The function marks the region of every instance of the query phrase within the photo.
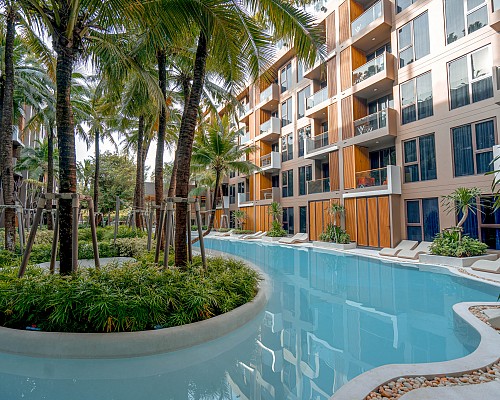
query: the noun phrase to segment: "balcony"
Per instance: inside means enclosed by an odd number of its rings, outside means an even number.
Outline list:
[[[239,131],[240,135],[240,144],[241,146],[245,145],[249,143],[251,139],[249,130],[248,132],[243,129]]]
[[[14,147],[18,147],[20,146],[24,147],[24,145],[21,138],[19,136],[19,131],[17,127],[14,127],[14,129],[12,135],[12,139],[13,145]]]
[[[309,118],[320,118],[326,115],[328,106],[331,102],[328,96],[328,87],[324,87],[306,99],[306,107],[305,116]]]
[[[382,92],[392,88],[395,77],[395,67],[394,56],[386,51],[384,53],[361,66],[352,72],[352,77],[353,91],[357,97],[368,98],[373,97],[376,91]]]
[[[367,51],[381,45],[389,40],[392,26],[392,8],[390,0],[380,0],[369,8],[351,23],[352,44],[360,50]]]
[[[223,196],[222,198],[218,198],[216,206],[217,209],[228,209],[229,207],[229,196]]]
[[[274,111],[278,107],[279,103],[279,88],[277,84],[273,82],[270,86],[260,93],[258,108],[269,111]]]
[[[325,76],[326,76],[326,61],[333,57],[336,53],[333,51],[327,54],[327,49],[326,44],[321,45],[315,61],[312,67],[304,70],[304,78],[314,80],[318,80]]]
[[[492,3],[492,12],[489,18],[490,24],[491,27],[498,32],[500,32],[500,0],[493,0]]]
[[[241,104],[241,108],[238,108],[238,118],[240,122],[242,122],[249,118],[249,116],[252,110],[250,103],[244,103],[246,104]]]
[[[275,202],[279,202],[281,198],[280,188],[278,187],[274,187],[270,188],[261,190],[260,195],[260,200],[264,202],[270,202],[268,203]],[[258,203],[261,204],[263,203]]]
[[[369,146],[375,144],[379,144],[386,141],[392,143],[393,139],[397,134],[397,111],[391,108],[389,108],[369,115],[354,121],[354,137],[349,140],[349,145],[363,143],[364,146]]]
[[[281,128],[280,119],[276,117],[271,117],[269,120],[260,125],[260,135],[255,139],[266,141],[276,141],[280,136]]]
[[[328,153],[338,150],[338,146],[335,145],[329,142],[328,131],[319,135],[311,137],[306,139],[304,155],[304,158],[309,159],[325,159],[328,157]]]
[[[343,198],[363,197],[396,194],[401,194],[401,167],[399,166],[390,165],[382,168],[358,172],[355,173],[356,189],[353,189],[343,194]]]
[[[237,202],[238,207],[248,207],[253,205],[253,200],[250,199],[250,193],[246,192],[247,193],[239,193],[237,194],[238,204]]]
[[[307,193],[310,194],[323,193],[330,192],[330,179],[329,177],[327,178],[319,179],[307,182]]]
[[[278,172],[281,168],[281,160],[280,153],[278,152],[273,151],[270,153],[265,155],[260,158],[260,171],[256,171],[259,172]]]

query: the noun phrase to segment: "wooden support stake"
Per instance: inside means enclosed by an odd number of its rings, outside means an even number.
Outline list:
[[[58,245],[59,237],[59,205],[57,204],[56,206],[56,210],[54,228],[53,239],[51,253],[50,265],[49,268],[50,274],[54,274],[55,270],[55,266],[57,254]]]
[[[34,241],[37,229],[41,219],[42,212],[45,207],[46,201],[44,197],[39,197],[37,204],[37,208],[35,216],[26,247],[23,257],[18,275],[19,279],[23,276],[26,270]]]
[[[155,264],[157,265],[159,261],[159,255],[161,247],[162,237],[163,224],[164,220],[165,206],[164,202],[162,202],[160,208],[160,215],[158,225],[155,232],[156,238],[155,260]]]
[[[148,251],[151,251],[152,243],[152,238],[153,220],[153,210],[150,210],[149,214],[148,229],[148,238],[147,247]]]
[[[75,194],[72,198],[72,210],[73,214],[72,229],[72,272],[76,274],[78,267],[78,235],[79,213],[79,197]]]
[[[206,268],[206,260],[204,243],[201,216],[200,207],[199,202],[196,202],[195,205],[196,217],[198,228],[199,239],[200,245],[200,250],[202,259],[203,267]]]
[[[168,268],[168,260],[172,230],[172,223],[173,207],[173,203],[171,202],[167,202],[166,211],[166,217],[165,238],[164,261],[164,268]]]
[[[112,243],[116,244],[117,235],[118,231],[119,219],[120,203],[120,199],[117,195],[116,200],[115,216],[114,231],[114,242]]]
[[[89,218],[91,231],[93,247],[94,258],[95,264],[95,268],[99,270],[100,269],[100,265],[98,245],[95,220],[93,200],[88,198],[88,202]]]
[[[192,205],[188,204],[188,208],[187,215],[188,216],[187,221],[187,232],[188,248],[188,252],[189,262],[192,263],[193,259],[192,243],[191,232],[191,206]]]

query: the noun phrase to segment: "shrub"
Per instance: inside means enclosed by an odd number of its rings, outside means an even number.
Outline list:
[[[236,229],[232,232],[235,234],[248,234],[255,233],[251,230],[237,229]]]
[[[116,240],[115,246],[116,250],[116,255],[123,257],[132,257],[136,258],[148,252],[147,247],[147,238],[121,238]]]
[[[485,254],[487,249],[487,245],[476,239],[471,238],[466,235],[462,235],[460,240],[460,232],[457,230],[445,230],[438,234],[430,246],[430,254],[455,257],[466,257],[477,256]]]
[[[283,229],[281,223],[277,220],[273,220],[272,223],[271,229],[268,231],[266,236],[271,237],[283,237],[287,235],[287,231]]]
[[[338,226],[333,224],[328,224],[325,232],[321,233],[319,237],[321,241],[337,243],[342,244],[346,244],[350,243],[350,236],[345,230]]]
[[[198,226],[196,225],[191,225],[191,231],[197,231],[198,230]]]
[[[92,269],[83,269],[71,276],[51,275],[36,267],[30,267],[22,279],[17,279],[17,269],[7,268],[0,270],[0,325],[12,328],[23,329],[27,326],[35,325],[45,331],[66,332],[105,332],[138,331],[186,324],[206,319],[231,310],[251,300],[257,292],[258,274],[247,267],[241,262],[225,258],[209,258],[206,270],[202,268],[199,256],[186,270],[174,269],[160,269],[153,266],[144,266],[139,263],[128,263],[121,267],[113,266],[106,267],[99,271]]]
[[[216,231],[221,232],[229,232],[230,230],[230,228],[219,228],[217,229],[216,230]]]

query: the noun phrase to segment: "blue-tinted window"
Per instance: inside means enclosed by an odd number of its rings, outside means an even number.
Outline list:
[[[424,241],[432,241],[439,232],[439,207],[437,198],[432,198],[428,199],[422,199],[423,219],[423,223]]]
[[[435,144],[434,141],[434,134],[420,137],[419,141],[420,165],[421,181],[435,179],[437,178],[436,165]]]
[[[307,207],[303,206],[301,206],[300,208],[299,206],[300,222],[300,233],[306,233],[307,231]]]
[[[419,224],[420,222],[420,208],[419,201],[417,200],[411,200],[413,201],[408,201],[406,202],[407,208],[407,222],[410,223],[415,223]]]
[[[428,198],[424,199],[406,200],[406,228],[408,240],[415,240],[419,241],[423,240],[428,241],[432,241],[440,229],[439,222],[439,207],[438,198]]]

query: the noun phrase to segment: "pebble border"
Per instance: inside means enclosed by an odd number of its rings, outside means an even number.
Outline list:
[[[496,280],[482,276],[477,275],[463,268],[457,268],[457,269],[459,272],[464,274],[481,280],[486,281],[492,282],[498,284],[499,282],[500,281]]]

